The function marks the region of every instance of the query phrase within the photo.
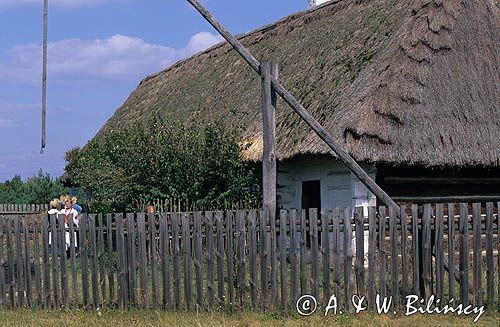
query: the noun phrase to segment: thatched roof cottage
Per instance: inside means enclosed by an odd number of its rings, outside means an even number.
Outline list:
[[[239,37],[241,41],[258,59],[271,60],[279,64],[281,81],[356,160],[395,198],[418,201],[417,197],[451,197],[472,195],[491,198],[500,194],[500,10],[495,0],[338,0],[298,13]],[[242,140],[252,145],[243,155],[246,159],[258,162],[262,155],[260,79],[228,44],[222,43],[145,79],[101,130],[101,134],[117,126],[143,120],[154,114],[167,114],[187,123],[194,117],[233,126],[243,126]],[[279,102],[277,114],[278,200],[281,206],[294,208],[348,206],[375,204],[375,198],[335,157],[329,149],[283,102]]]

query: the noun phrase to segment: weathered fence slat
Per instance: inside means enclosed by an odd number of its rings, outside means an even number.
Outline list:
[[[184,294],[185,306],[189,311],[192,307],[192,273],[191,244],[190,221],[190,213],[182,213],[182,229],[183,251],[183,257],[184,279]]]
[[[351,246],[352,238],[351,215],[350,208],[345,208],[343,220],[344,224],[344,274],[345,278],[344,285],[345,307],[348,311],[352,311],[352,302],[351,300],[353,292],[352,266],[352,248]]]
[[[365,279],[364,256],[364,221],[363,208],[358,206],[355,210],[355,226],[356,248],[356,262],[355,266],[357,295],[362,298],[365,294]]]
[[[379,291],[382,298],[386,297],[387,292],[386,291],[387,282],[386,265],[387,256],[385,236],[386,236],[386,207],[380,207],[379,210],[379,245],[380,263],[379,280],[380,286]]]
[[[482,255],[481,232],[481,203],[473,203],[472,206],[473,215],[472,219],[473,223],[473,261],[474,269],[473,282],[474,288],[474,302],[475,306],[482,306],[483,299],[482,278]]]
[[[28,224],[29,226],[29,218],[25,217],[22,221],[24,238],[24,245],[25,259],[24,266],[26,283],[25,285],[26,299],[27,307],[31,309],[33,307],[32,298],[32,292],[31,265],[30,244],[29,229]]]
[[[88,215],[83,213],[79,222],[79,244],[81,260],[82,287],[83,299],[83,307],[84,309],[88,308],[89,302],[89,290],[88,267],[87,244],[87,233]]]
[[[459,223],[460,233],[459,243],[460,249],[460,290],[461,302],[463,306],[469,306],[468,295],[469,291],[468,262],[469,253],[468,238],[468,207],[467,203],[460,203],[460,225]]]
[[[54,307],[59,309],[59,294],[58,261],[58,245],[57,228],[56,224],[57,220],[57,215],[50,215],[50,223],[51,231],[50,236],[51,240],[52,260],[52,279],[54,298]]]
[[[3,309],[5,300],[6,289],[5,284],[4,257],[4,231],[3,233],[4,227],[4,217],[0,215],[0,309]]]
[[[342,301],[340,294],[341,289],[340,285],[341,275],[340,249],[342,245],[340,241],[340,211],[337,207],[333,211],[333,219],[332,224],[333,232],[332,230],[333,236],[333,284],[334,292],[337,296],[338,302],[340,308]]]
[[[124,219],[123,214],[119,213],[115,215],[116,225],[116,247],[118,255],[117,266],[117,273],[118,289],[117,291],[119,308],[123,310],[127,307],[127,299],[126,278],[125,274],[126,270],[126,248],[125,242]]]
[[[93,214],[89,215],[90,247],[90,255],[92,259],[91,263],[92,277],[92,302],[94,308],[100,308],[99,293],[98,268],[96,245],[97,244],[96,239],[96,216]]]
[[[165,309],[169,309],[171,305],[170,277],[169,266],[170,266],[169,253],[169,242],[168,223],[167,219],[169,215],[166,213],[160,213],[160,252],[161,260],[162,282],[163,294],[162,298],[163,308]]]
[[[101,291],[102,303],[103,308],[106,303],[106,279],[104,251],[104,244],[103,217],[101,213],[97,217],[98,223],[97,221],[98,235],[98,241],[97,239],[98,245],[97,256],[99,263],[99,283]]]
[[[492,304],[494,300],[494,287],[495,289],[494,281],[493,242],[493,228],[494,210],[492,202],[487,202],[486,205],[486,279],[487,301],[488,305]]]
[[[224,260],[223,262],[224,245],[223,234],[224,236],[223,219],[223,211],[217,211],[215,216],[217,233],[217,247],[216,251],[217,265],[217,272],[218,294],[217,292],[219,306],[223,307],[225,302],[224,299]]]
[[[390,207],[389,210],[389,220],[390,236],[391,258],[391,286],[392,304],[393,308],[398,305],[399,301],[399,297],[398,270],[398,261],[397,246],[398,242],[397,237],[397,216],[396,208]]]
[[[115,304],[115,294],[114,271],[113,267],[114,265],[113,254],[114,252],[112,226],[112,214],[106,214],[106,226],[108,253],[107,257],[108,259],[108,269],[107,273],[108,277],[109,293],[109,304]],[[117,233],[115,233],[115,241],[118,237]],[[117,226],[116,219],[115,221],[115,226]]]
[[[202,212],[195,212],[193,216],[194,222],[194,242],[195,250],[194,259],[194,263],[196,279],[196,292],[197,306],[197,310],[203,309],[203,271],[202,248]]]
[[[271,301],[274,308],[278,308],[278,271],[277,248],[277,242],[276,221],[274,218],[269,221],[270,225],[270,229],[271,235],[270,240],[271,244],[270,245],[271,267],[270,279],[271,295]],[[274,217],[271,214],[270,217]]]
[[[448,262],[449,266],[448,273],[448,287],[449,291],[448,298],[450,300],[455,298],[455,238],[454,240],[455,234],[455,213],[454,215],[455,204],[451,203],[448,203]]]
[[[444,209],[443,204],[436,204],[435,227],[435,241],[436,275],[436,295],[437,299],[443,300],[444,286],[444,248],[443,244],[444,224],[444,215],[443,211]],[[449,268],[454,269],[454,266]]]
[[[287,263],[286,252],[286,227],[288,211],[284,210],[280,210],[279,233],[279,245],[280,267],[280,289],[281,307],[282,309],[286,308],[287,302],[287,266],[286,261]]]
[[[252,309],[255,310],[257,309],[258,300],[257,283],[257,243],[256,220],[256,211],[251,210],[248,214],[248,225],[249,233],[248,237],[249,241],[249,258],[250,280],[250,293]]]
[[[430,221],[432,214],[432,207],[427,204],[424,207],[423,217],[422,234],[422,248],[423,270],[423,278],[425,297],[426,301],[430,301],[429,300],[433,290],[432,285],[432,270],[431,266],[432,260],[431,232],[431,226]]]
[[[236,220],[237,218],[236,225],[237,247],[238,275],[238,300],[239,308],[243,310],[244,304],[245,293],[246,283],[246,263],[245,252],[246,234],[245,221],[246,217],[245,212],[241,210],[237,212]]]
[[[20,233],[20,223],[21,217],[17,215],[13,218],[15,219],[14,223],[15,241],[16,247],[17,269],[17,284],[18,304],[19,308],[22,308],[24,304],[24,265],[23,256],[22,241]]]
[[[48,230],[49,216],[45,214],[42,218],[42,261],[44,273],[43,281],[44,291],[44,295],[43,306],[46,310],[50,305],[50,271],[49,252],[49,248],[48,244],[49,244]],[[9,243],[7,243],[7,251],[9,248]],[[8,234],[8,228],[7,231]]]
[[[318,228],[318,210],[315,208],[311,208],[309,211],[310,233],[311,247],[311,252],[312,274],[312,284],[311,286],[312,290],[312,294],[316,299],[319,298],[319,271],[318,267],[319,259],[319,251]]]
[[[322,259],[323,281],[323,301],[327,302],[331,294],[330,285],[330,280],[329,257],[329,232],[328,211],[325,209],[321,209],[321,251]]]
[[[69,248],[71,268],[72,287],[73,303],[73,308],[78,308],[79,299],[78,296],[77,275],[76,256],[76,243],[77,243],[75,235],[75,225],[70,221],[68,222],[69,228],[69,233],[70,243]],[[69,298],[69,293],[68,296]]]
[[[298,298],[297,293],[297,224],[297,209],[291,209],[290,212],[290,267],[291,265],[290,272],[291,297],[292,304],[296,302]]]
[[[234,305],[234,240],[233,235],[234,237],[233,226],[233,217],[234,213],[231,211],[227,211],[226,220],[226,231],[227,251],[226,256],[227,254],[227,271],[228,277],[227,275],[228,291],[228,304],[230,309],[232,309]]]
[[[406,205],[401,205],[400,208],[401,230],[401,250],[402,272],[402,300],[409,294],[408,279],[409,270],[408,267],[408,263],[409,259],[408,254],[408,229],[407,218]]]
[[[420,251],[418,226],[419,224],[418,220],[419,218],[418,209],[418,205],[413,204],[411,208],[412,212],[412,252],[413,258],[412,262],[413,266],[413,293],[416,295],[420,295],[420,285],[419,280],[420,282],[419,255]]]
[[[301,211],[300,230],[300,238],[301,236],[300,243],[300,282],[301,294],[307,294],[307,271],[306,273],[307,265],[307,227],[306,212],[303,208]]]
[[[171,217],[172,225],[172,233],[173,237],[172,241],[173,247],[173,273],[174,301],[174,305],[176,309],[180,309],[180,253],[179,236],[180,232],[179,227],[179,217],[177,213],[173,213]]]
[[[140,285],[140,295],[142,307],[146,309],[149,307],[148,294],[147,266],[146,236],[145,223],[145,213],[138,213],[137,216],[138,240],[139,250],[139,263]]]
[[[206,255],[207,277],[207,282],[208,304],[211,309],[215,304],[214,274],[214,243],[213,212],[210,211],[205,213],[206,221],[205,227],[206,241]]]
[[[6,238],[7,258],[8,266],[9,294],[9,298],[11,307],[14,308],[15,306],[15,283],[14,278],[15,271],[13,250],[12,233],[12,224],[13,218],[6,218]],[[50,288],[49,291],[50,293]]]
[[[59,255],[59,259],[61,275],[61,293],[62,297],[61,299],[63,308],[67,309],[69,306],[69,299],[68,284],[67,271],[66,258],[67,260],[66,247],[66,239],[65,216],[61,214],[58,217],[58,225],[59,229],[58,234],[59,243],[58,241]],[[68,217],[68,224],[70,219],[72,220],[72,217]]]
[[[129,301],[131,306],[137,306],[137,275],[136,271],[137,267],[136,255],[135,228],[135,213],[126,213],[127,229],[127,247],[128,275],[128,279]]]
[[[498,279],[498,288],[497,286],[498,292],[498,302],[500,302],[500,201],[498,202],[497,203],[497,254],[498,252],[497,259],[497,266],[498,272],[497,276],[499,276]]]
[[[376,241],[376,207],[369,207],[368,210],[369,230],[368,253],[368,270],[369,268],[368,277],[368,303],[371,310],[375,310],[376,286],[376,261],[375,257]]]
[[[158,290],[159,286],[157,264],[157,240],[156,219],[155,214],[149,212],[148,217],[149,244],[149,251],[151,266],[152,303],[152,306],[155,310],[158,306]]]

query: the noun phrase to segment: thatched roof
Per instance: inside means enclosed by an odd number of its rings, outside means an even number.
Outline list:
[[[287,17],[275,23],[240,37],[241,42],[260,60],[272,60],[280,65],[280,80],[358,161],[431,166],[500,166],[500,21],[499,8],[494,0],[364,0],[339,0]],[[220,44],[145,79],[100,131],[104,133],[118,126],[143,120],[157,113],[188,123],[194,117],[221,124],[243,127],[242,137],[253,144],[244,156],[257,161],[261,155],[260,79],[227,44]],[[331,151],[284,103],[279,102],[277,116],[278,159],[285,159],[301,154],[325,154]]]

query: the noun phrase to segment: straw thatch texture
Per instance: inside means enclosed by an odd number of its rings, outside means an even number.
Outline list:
[[[289,16],[273,24],[242,36],[240,40],[260,60],[272,60],[280,65],[280,80],[356,159],[361,161],[430,166],[500,166],[500,42],[500,10],[495,0],[370,0],[345,0],[331,2],[317,8]],[[118,126],[143,121],[155,113],[188,123],[194,118],[242,128],[242,139],[252,144],[244,154],[247,159],[259,160],[261,153],[260,79],[227,44],[221,44],[145,79],[101,130],[100,135]],[[278,158],[285,159],[300,154],[323,154],[331,152],[311,130],[283,103],[279,103],[277,116]]]

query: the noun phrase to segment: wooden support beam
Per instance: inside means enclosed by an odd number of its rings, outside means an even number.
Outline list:
[[[385,204],[389,207],[393,207],[397,213],[398,206],[375,182],[344,149],[340,147],[331,135],[314,118],[299,102],[293,95],[280,84],[277,78],[271,76],[271,83],[272,87],[283,99],[316,133],[337,155],[368,189],[372,192]],[[225,27],[221,25],[209,11],[201,5],[198,0],[186,0],[232,45],[232,46],[255,71],[260,74],[261,66],[259,62]]]

